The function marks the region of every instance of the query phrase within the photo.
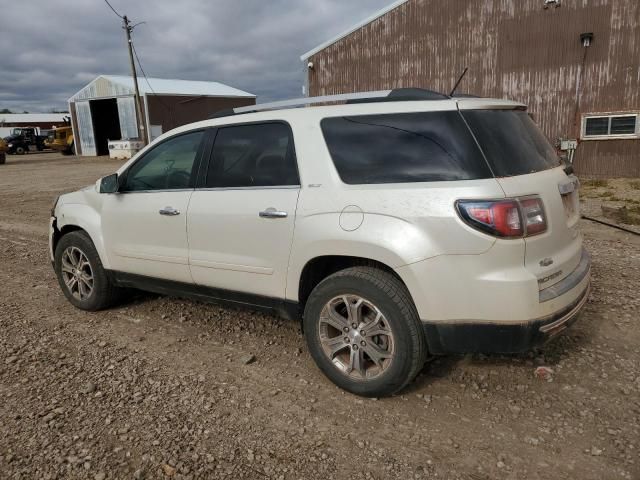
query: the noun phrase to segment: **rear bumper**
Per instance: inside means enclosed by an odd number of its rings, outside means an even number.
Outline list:
[[[505,324],[498,323],[428,322],[422,322],[430,353],[434,354],[457,353],[521,353],[543,344],[563,331],[576,321],[588,299],[590,291],[590,282],[588,279],[585,290],[570,304],[556,313],[547,317],[525,322]]]

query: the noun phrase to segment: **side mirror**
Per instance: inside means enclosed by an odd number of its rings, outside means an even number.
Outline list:
[[[115,173],[110,175],[103,177],[100,182],[100,186],[99,193],[117,193],[120,187],[118,174]]]

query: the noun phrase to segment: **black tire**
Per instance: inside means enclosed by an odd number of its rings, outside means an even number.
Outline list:
[[[105,309],[117,303],[120,298],[120,289],[113,285],[107,276],[95,247],[89,236],[83,231],[74,231],[63,236],[59,241],[55,250],[55,256],[54,267],[58,282],[64,294],[71,304],[80,309],[90,311],[96,311]],[[67,285],[63,276],[63,255],[68,248],[74,248],[83,253],[88,261],[93,278],[91,293],[85,298],[80,298],[73,293]]]
[[[0,152],[0,165],[6,163],[6,154],[4,152]]]
[[[427,357],[427,348],[423,330],[415,307],[406,288],[399,279],[390,273],[378,268],[361,266],[345,269],[327,277],[313,290],[306,304],[303,321],[306,340],[311,354],[317,365],[329,379],[341,388],[355,394],[368,397],[383,397],[395,394],[412,381],[424,365]],[[383,321],[392,333],[393,351],[390,362],[384,369],[380,368],[373,378],[355,378],[335,365],[323,348],[321,337],[321,314],[325,305],[343,295],[358,297],[376,308],[383,316]],[[357,337],[340,355],[353,355],[353,349],[365,351],[365,346],[370,347],[364,340],[375,338]],[[371,357],[363,362],[372,364]],[[361,339],[363,347],[356,347]],[[350,334],[345,333],[345,342]],[[342,333],[330,339],[337,339]]]
[[[15,147],[15,154],[20,155],[26,154],[27,152],[25,148],[26,147],[19,146],[17,147]]]
[[[72,142],[70,146],[66,149],[62,150],[62,154],[66,156],[73,155],[75,154],[74,147],[74,143]]]

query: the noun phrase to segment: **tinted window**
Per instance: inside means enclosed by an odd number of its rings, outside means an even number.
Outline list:
[[[466,110],[463,114],[480,145],[496,177],[505,177],[526,174],[544,170],[559,166],[560,160],[555,150],[527,113],[520,110]]]
[[[489,178],[491,174],[476,144],[458,112],[442,112],[412,113],[328,118],[322,120],[321,127],[331,156],[342,181],[348,184],[375,184],[459,180]]]
[[[128,170],[127,175],[125,191],[158,190],[190,188],[192,172],[197,154],[204,132],[200,131],[175,137],[161,143],[147,153]]]
[[[218,129],[213,150],[213,162],[207,173],[206,187],[246,187],[298,185],[299,181],[292,140],[289,127],[281,123],[262,124],[234,126]]]
[[[585,132],[585,136],[593,136],[608,135],[609,131],[609,117],[591,117],[586,119]]]
[[[636,129],[636,124],[637,116],[621,116],[619,117],[611,117],[610,135],[634,134]]]

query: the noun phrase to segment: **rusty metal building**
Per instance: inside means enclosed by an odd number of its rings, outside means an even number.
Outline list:
[[[640,0],[400,0],[300,57],[307,66],[307,90],[311,96],[404,87],[421,87],[448,93],[466,66],[470,68],[458,91],[487,97],[508,98],[524,102],[551,141],[560,145],[559,140],[579,140],[573,163],[577,172],[589,176],[640,176]]]
[[[70,98],[69,103],[77,155],[94,156],[108,154],[108,140],[138,139],[139,135],[136,112],[133,79],[128,76],[101,75]],[[256,103],[256,95],[216,82],[193,81],[151,78],[139,79],[139,90],[143,105],[142,118],[146,141],[150,141],[165,132],[179,126],[209,118],[215,112],[229,108],[252,105]]]

